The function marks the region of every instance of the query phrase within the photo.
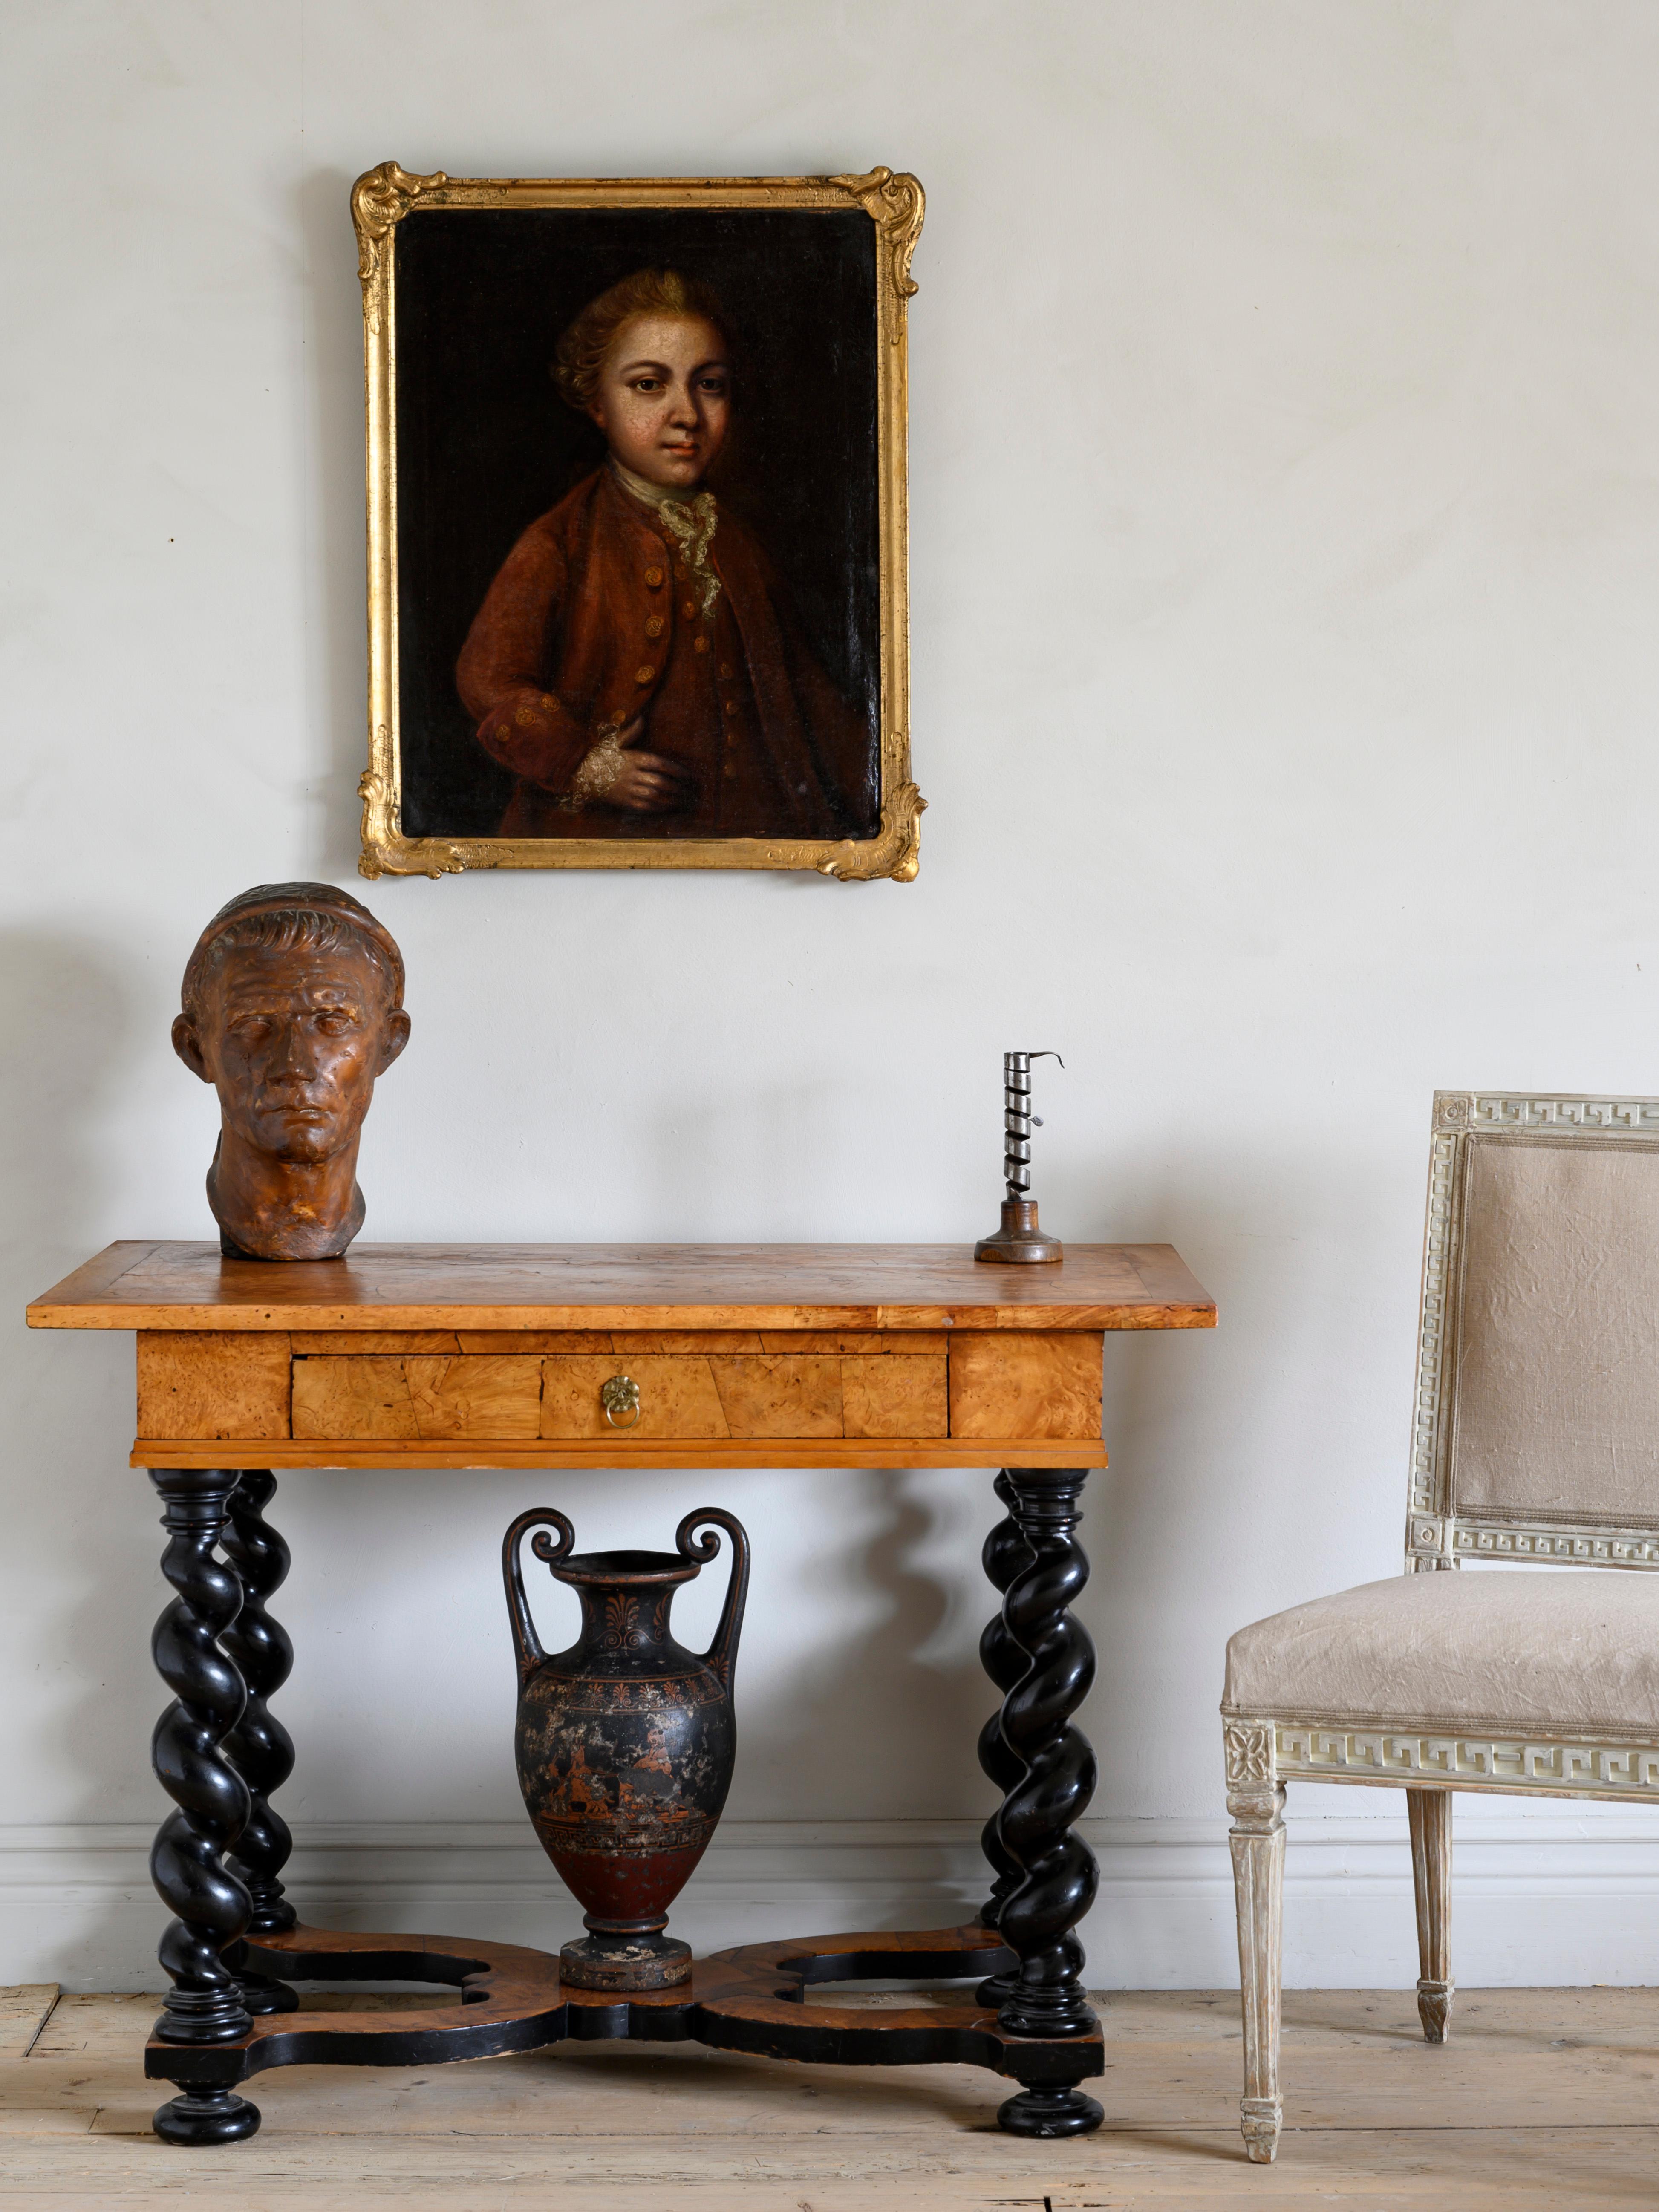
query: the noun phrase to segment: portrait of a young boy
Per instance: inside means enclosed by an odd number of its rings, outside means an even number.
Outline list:
[[[561,339],[555,375],[562,398],[593,421],[606,440],[607,459],[519,538],[492,583],[459,656],[459,690],[485,751],[517,779],[501,829],[519,836],[602,835],[620,818],[633,835],[843,836],[855,826],[869,750],[870,730],[818,665],[759,540],[708,487],[733,410],[735,351],[713,291],[672,270],[644,270],[625,278],[584,309]]]
[[[881,650],[874,226],[860,213],[513,210],[408,220],[398,237],[398,675],[403,826],[406,836],[654,841],[868,839],[877,831],[881,802]]]

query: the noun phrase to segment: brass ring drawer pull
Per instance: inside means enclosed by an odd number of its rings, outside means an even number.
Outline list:
[[[608,1424],[614,1427],[628,1428],[636,1425],[640,1417],[640,1391],[638,1384],[628,1375],[617,1375],[607,1380],[600,1389],[600,1400]]]

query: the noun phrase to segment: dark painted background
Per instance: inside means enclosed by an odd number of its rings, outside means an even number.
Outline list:
[[[455,659],[485,591],[518,534],[604,459],[603,437],[559,398],[549,371],[559,335],[588,301],[636,268],[670,265],[712,284],[731,319],[737,356],[732,425],[709,488],[757,532],[793,594],[799,616],[826,670],[869,720],[872,760],[878,743],[879,638],[874,225],[860,212],[414,210],[396,229],[400,706],[404,833],[412,836],[491,834],[512,782],[482,751],[454,690]]]

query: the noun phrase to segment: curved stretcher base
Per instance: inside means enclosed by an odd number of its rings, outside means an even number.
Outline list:
[[[255,2017],[251,2033],[235,2043],[187,2045],[150,2038],[145,2073],[181,2087],[180,2106],[274,2067],[298,2064],[425,2065],[531,2051],[564,2040],[694,2041],[715,2048],[797,2063],[902,2065],[949,2063],[979,2065],[1018,2081],[1023,2091],[1002,2107],[1001,2124],[1013,2132],[1065,2135],[1099,2126],[1102,2109],[1075,2086],[1104,2070],[1101,2031],[1050,2040],[1021,2039],[1000,2030],[995,2012],[979,2006],[848,2008],[811,2004],[805,1993],[812,1984],[908,1978],[976,1980],[1018,1964],[994,1932],[973,1923],[938,1932],[858,1934],[748,1945],[696,1962],[690,1981],[665,1990],[622,1995],[562,1985],[557,1958],[528,1948],[458,1939],[346,1933],[304,1927],[246,1940],[237,1966],[283,1980],[411,1981],[459,1987],[461,2005],[372,2013],[282,2011]],[[210,2128],[190,2136],[167,2125],[168,2105],[157,2116],[158,2131],[171,2140],[225,2140]]]

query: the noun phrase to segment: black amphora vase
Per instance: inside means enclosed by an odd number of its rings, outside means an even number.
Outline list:
[[[690,1947],[664,1934],[669,1908],[708,1845],[729,1790],[736,1752],[731,1680],[749,1583],[749,1540],[736,1518],[717,1509],[691,1512],[678,1526],[674,1554],[634,1551],[574,1555],[572,1523],[556,1510],[532,1510],[514,1519],[503,1540],[503,1575],[520,1680],[515,1751],[520,1788],[538,1837],[583,1910],[588,1936],[561,1950],[562,1978],[580,1988],[623,1990],[668,1988],[690,1978]],[[673,1595],[720,1550],[720,1528],[730,1533],[734,1553],[725,1603],[709,1650],[696,1656],[677,1644],[669,1625]],[[574,1646],[550,1658],[538,1645],[519,1567],[521,1540],[533,1528],[532,1552],[581,1600],[581,1631]]]

